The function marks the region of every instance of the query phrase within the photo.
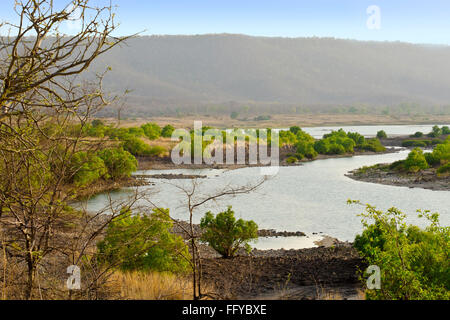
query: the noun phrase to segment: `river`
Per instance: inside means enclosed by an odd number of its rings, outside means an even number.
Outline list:
[[[359,214],[364,209],[360,206],[347,205],[347,199],[359,200],[364,203],[368,203],[384,210],[394,206],[406,213],[408,217],[408,222],[424,226],[422,219],[418,219],[416,210],[421,209],[440,213],[442,225],[450,225],[450,193],[446,191],[439,191],[374,184],[353,180],[345,176],[347,172],[360,167],[381,163],[389,163],[405,158],[409,150],[402,150],[396,153],[359,156],[321,160],[305,163],[301,166],[281,167],[277,175],[264,183],[258,191],[233,198],[227,198],[199,208],[194,219],[197,223],[207,210],[218,212],[231,205],[237,216],[255,221],[261,228],[282,231],[303,231],[310,237],[306,239],[280,239],[276,240],[262,239],[259,244],[259,248],[274,249],[278,246],[286,248],[304,246],[301,241],[310,243],[312,239],[316,239],[318,234],[324,234],[345,241],[353,241],[356,234],[360,233],[362,229]],[[206,179],[198,179],[197,194],[209,194],[228,185],[237,186],[255,182],[261,178],[259,168],[244,168],[235,170],[191,170],[187,169],[171,170],[152,170],[135,172],[138,174],[180,173],[208,175]],[[188,180],[172,180],[150,179],[155,185],[140,187],[139,190],[151,193],[152,202],[160,207],[169,208],[173,217],[179,219],[187,219],[186,208],[186,197],[173,185],[190,186],[192,182]],[[90,199],[87,204],[88,210],[93,211],[100,209],[107,204],[109,195],[102,194]],[[126,188],[110,195],[114,199],[120,199],[130,194],[131,190]],[[402,134],[409,134],[419,131],[416,126],[402,126]],[[355,132],[364,132],[361,127],[354,126],[346,129]],[[384,130],[390,135],[389,126],[384,126]]]

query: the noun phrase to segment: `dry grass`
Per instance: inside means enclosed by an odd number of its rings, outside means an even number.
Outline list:
[[[195,120],[201,120],[204,126],[209,126],[221,128],[255,128],[278,127],[288,127],[294,125],[298,125],[302,127],[342,125],[387,125],[429,123],[442,123],[450,121],[450,116],[426,115],[422,116],[392,115],[353,114],[274,114],[270,120],[266,121],[243,121],[232,119],[227,115],[213,116],[198,115],[196,116],[171,117],[154,117],[146,119],[141,118],[133,120],[122,120],[120,126],[123,127],[130,127],[139,126],[148,122],[155,122],[162,126],[170,124],[177,128],[192,128]],[[114,123],[116,119],[103,119],[108,123]]]
[[[170,274],[164,273],[155,273],[133,272],[124,273],[120,272],[116,272],[112,277],[113,282],[116,289],[120,290],[120,299],[143,300],[187,300],[192,299],[192,284],[190,280]]]

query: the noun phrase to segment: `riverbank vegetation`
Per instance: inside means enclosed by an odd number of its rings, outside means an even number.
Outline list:
[[[364,231],[355,238],[354,245],[368,264],[378,266],[381,272],[380,279],[380,288],[366,290],[366,299],[377,300],[450,300],[450,228],[439,225],[439,214],[426,211],[418,211],[419,218],[425,219],[429,226],[423,229],[406,223],[406,214],[394,207],[386,211],[377,210],[374,206],[366,205],[365,212],[361,214]],[[365,283],[367,275],[362,275]]]

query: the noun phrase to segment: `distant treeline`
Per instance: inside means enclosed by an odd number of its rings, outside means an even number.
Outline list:
[[[172,116],[181,117],[191,115],[228,115],[232,118],[244,121],[259,121],[270,120],[270,117],[275,114],[300,114],[363,114],[405,116],[450,115],[450,105],[422,105],[414,103],[404,103],[395,105],[370,106],[365,104],[349,105],[295,105],[250,103],[246,104],[232,103],[197,105],[178,107],[176,103],[169,103],[165,106],[156,106],[148,107],[149,103],[143,101],[141,105],[130,102],[121,111],[121,119],[130,119],[142,117],[157,116]],[[102,117],[118,117],[118,108],[109,108],[100,112],[97,116]]]

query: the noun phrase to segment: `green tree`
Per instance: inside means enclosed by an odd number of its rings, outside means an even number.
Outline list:
[[[405,223],[406,215],[395,207],[383,212],[367,204],[365,212],[361,214],[364,228],[363,233],[355,238],[354,246],[369,265],[377,265],[381,271],[381,290],[366,290],[366,298],[380,300],[419,300],[450,299],[450,262],[449,258],[450,250],[450,227],[442,227],[439,223],[439,217],[438,213],[423,212],[419,211],[419,218],[428,220],[428,227],[422,229]]]
[[[131,173],[137,169],[137,160],[133,155],[126,151],[121,148],[114,149],[106,149],[99,152],[98,155],[103,161],[105,165],[108,170],[108,173],[112,179],[116,180],[127,177],[131,176]]]
[[[71,179],[73,183],[78,186],[85,186],[90,184],[103,177],[107,176],[108,171],[102,159],[95,155],[82,151],[74,154],[71,160]]]
[[[420,170],[427,169],[429,166],[423,153],[422,149],[418,148],[414,148],[409,154],[407,158],[404,162],[403,164],[404,168],[410,172],[416,172]]]
[[[119,267],[120,269],[128,271],[146,271],[150,270],[162,272],[184,272],[188,270],[190,256],[186,245],[181,237],[170,232],[173,227],[173,223],[169,215],[169,209],[153,209],[152,213],[148,214],[132,214],[130,209],[118,219],[114,219],[108,226],[104,240],[98,243],[98,256],[100,262]]]
[[[161,134],[162,137],[169,138],[171,137],[173,132],[174,132],[175,128],[171,125],[167,125],[163,127]]]
[[[381,131],[378,131],[376,136],[377,136],[378,139],[386,139],[387,137],[387,135],[385,131],[383,130],[379,130]]]
[[[145,135],[151,140],[155,140],[159,138],[161,135],[162,130],[160,126],[155,123],[148,123],[141,126],[141,127],[144,131]]]
[[[202,240],[208,242],[211,247],[213,248],[225,258],[230,258],[234,256],[238,250],[238,249],[243,247],[249,251],[250,249],[248,242],[258,237],[258,225],[253,221],[247,221],[240,219],[236,220],[234,213],[229,206],[226,211],[218,213],[216,217],[210,212],[207,212],[201,220],[200,226],[203,229]]]

